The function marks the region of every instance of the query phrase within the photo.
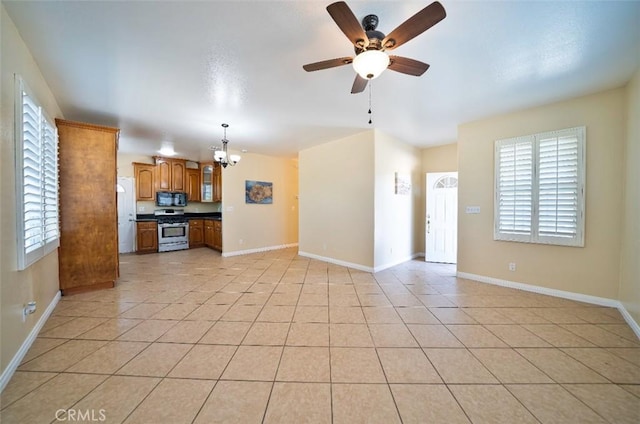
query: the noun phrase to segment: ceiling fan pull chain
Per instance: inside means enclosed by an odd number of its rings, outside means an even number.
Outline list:
[[[371,99],[372,85],[372,81],[370,81],[369,84],[369,108],[368,112],[369,116],[369,120],[368,123],[371,124],[372,124],[372,120]]]

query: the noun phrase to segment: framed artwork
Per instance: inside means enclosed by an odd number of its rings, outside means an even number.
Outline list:
[[[411,178],[410,174],[395,172],[395,194],[402,195],[409,195],[411,192]]]
[[[246,180],[245,183],[245,202],[248,204],[273,204],[273,183],[269,182]]]

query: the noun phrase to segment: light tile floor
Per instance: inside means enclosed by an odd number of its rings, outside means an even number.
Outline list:
[[[228,258],[205,248],[186,251],[140,256],[121,256],[121,278],[117,288],[62,298],[1,397],[1,423],[107,422],[112,423],[469,423],[640,423],[640,342],[617,310],[459,279],[453,266],[411,261],[375,275],[300,257],[292,249]]]

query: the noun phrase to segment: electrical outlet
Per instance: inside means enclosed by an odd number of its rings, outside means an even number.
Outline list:
[[[140,211],[138,212],[143,212],[145,211],[145,207],[143,206],[139,206],[138,210]]]
[[[516,263],[512,262],[510,263],[509,264],[509,271],[513,271],[512,272],[516,271]]]

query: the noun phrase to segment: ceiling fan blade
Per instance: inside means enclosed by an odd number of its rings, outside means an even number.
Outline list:
[[[362,92],[366,88],[368,81],[367,79],[361,77],[360,75],[356,74],[356,78],[355,79],[352,87],[351,94],[356,94]]]
[[[326,9],[337,25],[352,43],[352,44],[356,45],[360,42],[364,48],[368,43],[368,38],[363,28],[347,4],[343,0],[329,5]]]
[[[437,1],[432,3],[408,19],[386,36],[382,44],[387,51],[398,47],[424,32],[446,17],[446,13],[442,5]]]
[[[349,57],[344,57],[340,58],[337,58],[303,65],[303,69],[309,72],[331,68],[341,66],[352,63],[353,58]]]
[[[388,67],[388,69],[405,74],[416,76],[420,76],[428,69],[430,65],[416,60],[404,57],[396,56],[390,56],[390,64]]]

